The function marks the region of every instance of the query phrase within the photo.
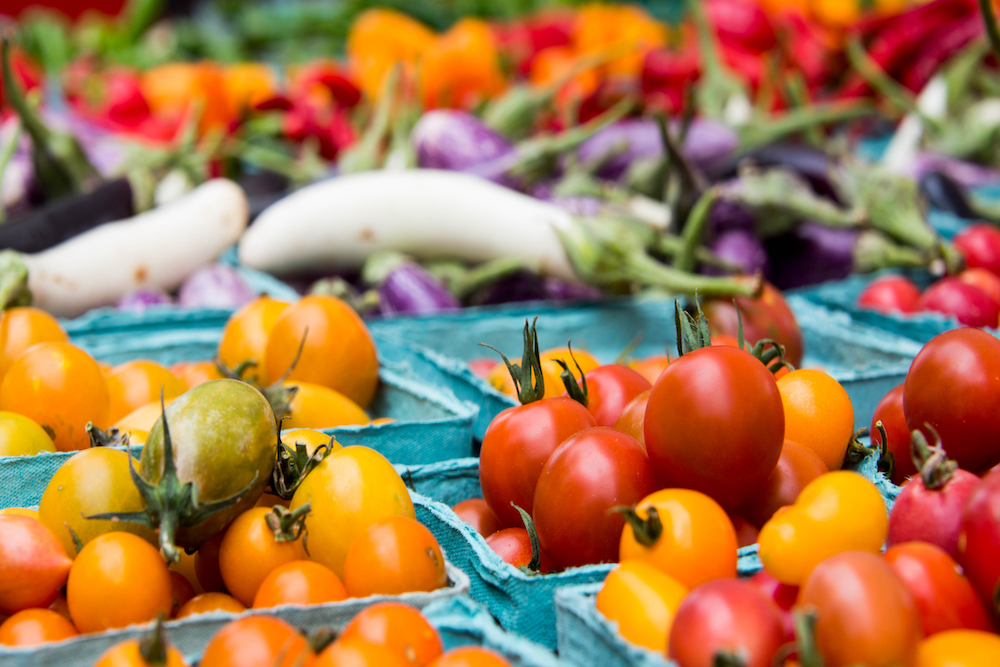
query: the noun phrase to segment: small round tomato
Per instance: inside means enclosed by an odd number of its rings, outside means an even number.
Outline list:
[[[920,295],[920,291],[916,284],[903,276],[893,275],[876,279],[864,288],[858,297],[857,306],[886,314],[897,313],[912,313],[917,311]]]
[[[221,545],[225,533],[220,533],[202,544],[198,549],[195,555],[194,566],[196,577],[200,585],[205,592],[217,592],[223,589],[223,581],[219,564],[220,558]]]
[[[529,566],[533,558],[533,552],[529,534],[526,528],[505,528],[494,533],[486,539],[487,545],[501,557],[506,563],[518,568],[524,568]],[[540,555],[539,571],[543,574],[553,572],[556,568],[550,556],[542,549]]]
[[[287,373],[289,382],[300,381],[322,385],[340,392],[364,408],[372,402],[378,383],[378,362],[372,337],[357,313],[343,301],[331,296],[308,295],[284,310],[278,317],[269,335],[264,358],[265,384],[271,385]],[[301,354],[295,367],[289,372],[301,344]]]
[[[414,508],[404,482],[386,458],[374,450],[360,446],[350,446],[330,454],[309,474],[296,491],[290,504],[293,511],[308,502],[312,508],[306,519],[310,559],[325,565],[343,578],[345,561],[349,549],[357,537],[365,532],[371,524],[381,519],[397,516],[415,518]]]
[[[385,647],[402,656],[413,667],[425,667],[443,653],[442,642],[437,631],[418,610],[406,604],[395,602],[380,602],[365,608],[354,617],[340,635],[341,639],[349,639],[356,638],[367,643]]]
[[[168,369],[157,362],[146,360],[135,360],[116,366],[106,377],[110,399],[109,421],[114,424],[139,408],[154,402],[159,403],[161,393],[164,398],[174,398],[187,391],[187,386]]]
[[[955,278],[948,277],[940,280],[929,287],[922,295],[918,306],[918,310],[938,312],[957,319],[961,324],[972,327],[996,327],[1000,316],[1000,304],[995,302],[979,288]]]
[[[570,350],[569,347],[560,347],[546,350],[541,353],[540,360],[544,371],[551,370],[557,378],[561,376],[562,368],[556,361],[561,361],[566,364],[576,378],[581,370],[585,374],[599,367],[600,363],[594,356],[585,350],[577,349]],[[561,380],[557,385],[562,386]]]
[[[429,667],[511,667],[511,663],[495,652],[487,648],[472,646],[465,646],[448,651],[431,663]]]
[[[921,641],[917,648],[915,667],[994,667],[1000,654],[1000,638],[994,632],[970,630],[951,630],[933,635]]]
[[[251,615],[231,621],[215,634],[206,646],[199,667],[309,667],[315,662],[308,643],[290,623],[274,617],[263,615]]]
[[[775,656],[785,641],[785,632],[780,610],[752,584],[746,581],[733,579],[721,579],[706,583],[692,590],[684,599],[677,610],[669,637],[669,656],[683,667],[718,664],[719,656],[731,655],[738,656],[745,667],[770,667]]]
[[[733,526],[736,535],[738,548],[742,548],[751,546],[757,543],[759,535],[759,529],[747,520],[740,516],[730,513],[729,518]]]
[[[618,630],[624,638],[633,643],[662,653],[666,651],[671,628],[677,611],[688,591],[684,585],[644,560],[627,559],[609,573],[596,597],[596,609],[608,619],[618,624]]]
[[[131,533],[111,532],[95,538],[80,551],[73,563],[67,583],[67,600],[72,618],[80,632],[97,632],[152,620],[159,614],[170,614],[172,603],[170,575],[165,563],[156,548]]]
[[[964,271],[957,276],[958,280],[979,289],[983,292],[995,303],[1000,307],[1000,276],[993,272],[983,268],[971,268]]]
[[[864,551],[879,553],[887,535],[888,523],[884,502],[876,487],[861,475],[848,471],[836,471],[821,476],[807,485],[793,505],[775,514],[763,527],[759,535],[760,557],[765,569],[783,583],[798,585],[803,582],[817,565],[835,554],[846,551]]]
[[[596,359],[584,351],[573,350],[573,355],[576,359],[576,363],[571,359],[567,348],[557,348],[540,354],[540,363],[542,370],[544,387],[543,398],[561,397],[565,391],[565,386],[561,378],[564,369],[555,360],[561,360],[565,362],[573,376],[579,381],[581,368],[585,374],[601,365]],[[500,362],[491,370],[486,379],[496,390],[518,399],[515,385],[505,364]]]
[[[50,434],[58,451],[70,451],[88,448],[91,443],[85,428],[89,421],[99,428],[107,428],[110,401],[107,384],[97,363],[83,350],[68,343],[48,342],[39,344],[29,349],[10,366],[0,386],[0,409],[24,415],[32,419]]]
[[[977,223],[967,227],[953,239],[954,246],[965,256],[967,266],[971,268],[983,268],[1000,275],[1000,231],[992,225],[985,223]]]
[[[38,343],[47,342],[59,342],[66,343],[70,340],[55,318],[44,311],[31,307],[15,307],[0,312],[0,380],[4,376],[14,361],[29,348]]]
[[[343,448],[332,436],[316,429],[306,428],[294,428],[283,432],[281,435],[282,441],[285,445],[295,450],[297,444],[305,444],[308,455],[312,455],[320,446],[325,445],[329,448],[328,455],[340,450]]]
[[[664,370],[669,366],[671,360],[669,356],[665,355],[657,355],[635,362],[630,363],[629,366],[648,381],[651,385],[655,383]]]
[[[318,385],[305,382],[297,382],[287,385],[298,387],[289,407],[290,417],[283,422],[284,427],[294,429],[305,428],[314,429],[367,424],[371,421],[365,411],[353,401],[337,391]]]
[[[890,547],[883,556],[913,595],[919,610],[924,634],[928,636],[945,630],[962,629],[990,631],[992,627],[988,616],[975,591],[954,560],[941,548],[925,542],[908,542]]]
[[[0,412],[0,457],[9,456],[31,456],[41,452],[52,452],[56,451],[55,445],[44,429],[31,419],[22,415],[11,412]]]
[[[452,507],[457,516],[470,525],[482,536],[486,538],[501,529],[501,524],[484,500],[480,498],[472,498],[460,502]]]
[[[130,443],[137,439],[144,442],[161,416],[163,407],[170,407],[175,399],[170,398],[161,403],[158,399],[135,410],[123,418],[117,421],[114,425],[121,432],[130,434]]]
[[[32,646],[48,642],[59,641],[73,637],[78,634],[74,626],[60,614],[50,609],[33,608],[21,611],[12,615],[0,625],[0,645],[15,646]]]
[[[710,495],[727,509],[734,509],[765,482],[779,460],[785,428],[781,396],[772,374],[760,361],[745,351],[730,347],[707,347],[692,351],[671,363],[652,389],[647,408],[644,427],[646,450],[661,486],[690,488]]]
[[[351,597],[364,597],[377,594],[395,595],[409,592],[438,590],[448,585],[444,558],[439,545],[431,532],[414,518],[395,516],[373,522],[351,545],[344,564],[344,583]]]
[[[313,667],[408,667],[411,663],[398,653],[387,647],[369,643],[359,638],[340,639],[331,644],[320,653],[312,664]]]
[[[638,442],[645,452],[645,444],[644,423],[649,397],[652,389],[640,393],[624,408],[615,424],[614,428],[630,436]]]
[[[173,618],[185,604],[194,598],[196,594],[194,588],[184,575],[171,569],[169,573],[171,585],[171,597],[172,601],[170,617]]]
[[[149,655],[150,647],[144,642],[135,639],[122,642],[111,647],[100,656],[93,667],[149,667],[154,664],[158,667],[188,667],[182,655],[178,650],[171,646],[164,646],[165,659],[161,661],[158,656]]]
[[[560,445],[546,461],[539,477],[533,504],[533,516],[543,549],[563,568],[618,560],[620,540],[625,521],[621,514],[610,510],[620,505],[630,506],[639,502],[657,488],[653,471],[641,447],[630,437],[611,428],[597,427],[573,435]]]
[[[174,618],[179,619],[199,614],[213,612],[226,612],[234,614],[239,614],[246,611],[246,607],[233,597],[222,593],[212,592],[196,595],[178,610]]]
[[[0,515],[4,515],[6,514],[11,515],[26,516],[38,520],[39,516],[37,510],[19,507],[12,507],[0,509]]]
[[[996,591],[1000,583],[1000,470],[994,470],[985,476],[968,497],[962,512],[958,542],[958,561],[983,602],[993,609]]]
[[[65,583],[72,563],[49,530],[37,520],[29,517],[9,514],[0,515],[0,614],[12,614],[25,609],[47,606],[56,599],[60,587]]]
[[[799,591],[798,587],[782,583],[772,576],[765,570],[761,570],[747,580],[769,599],[773,601],[781,612],[786,640],[790,642],[795,640],[794,618],[792,610],[797,600]]]
[[[587,408],[594,417],[598,426],[613,427],[628,404],[637,396],[651,389],[651,384],[637,372],[622,365],[613,364],[603,366],[588,372],[584,376],[587,383]]]
[[[1000,393],[994,390],[996,379],[1000,374],[1000,340],[985,332],[970,328],[962,328],[940,334],[927,343],[915,358],[906,377],[903,401],[909,430],[921,430],[929,442],[935,442],[935,436],[925,425],[929,425],[939,436],[948,454],[963,469],[977,474],[1000,462],[1000,442],[993,436],[1000,428]]]
[[[888,667],[913,664],[917,645],[922,637],[919,612],[912,595],[889,564],[875,553],[848,551],[830,557],[816,567],[801,588],[797,607],[816,612],[815,638],[826,667],[848,667],[862,664],[871,667]]]
[[[707,495],[687,489],[663,489],[643,498],[634,509],[640,524],[626,525],[621,532],[619,552],[621,559],[640,559],[651,563],[690,589],[713,579],[737,576],[737,538],[729,517],[719,504]]]
[[[268,516],[274,517],[272,510],[258,507],[248,510],[235,519],[225,531],[219,553],[219,568],[224,584],[231,595],[245,605],[251,605],[261,583],[276,568],[287,563],[304,559],[306,555],[301,538],[278,542],[274,529],[267,523]]]
[[[42,495],[39,505],[39,519],[59,540],[66,553],[72,556],[78,553],[69,530],[72,530],[84,545],[100,535],[111,532],[127,532],[135,534],[152,544],[156,544],[156,531],[144,525],[113,520],[92,520],[85,517],[110,512],[135,512],[143,510],[143,501],[130,475],[128,453],[104,447],[97,447],[78,452],[65,461],[51,478]]]
[[[800,369],[790,373],[777,381],[785,416],[785,439],[793,441],[817,454],[829,470],[840,470],[845,454],[854,432],[854,410],[847,393],[837,381],[824,372]]]
[[[782,507],[794,504],[803,489],[815,479],[828,472],[827,467],[819,456],[811,450],[791,440],[786,439],[783,445],[781,456],[774,470],[760,489],[752,494],[739,510],[740,515],[748,520],[759,529]]]
[[[891,480],[896,484],[901,484],[917,473],[911,454],[911,433],[904,413],[903,402],[905,382],[891,389],[876,406],[869,431],[873,445],[882,446],[882,436],[875,424],[881,420],[888,442],[888,451],[893,457],[894,462]]]
[[[339,577],[323,565],[311,561],[299,560],[286,563],[275,568],[264,579],[256,592],[252,605],[255,609],[289,605],[303,606],[336,602],[347,599],[347,592]]]
[[[264,295],[243,306],[234,313],[227,322],[219,345],[218,356],[223,365],[230,369],[234,369],[247,362],[257,362],[257,367],[248,371],[248,376],[267,377],[266,372],[263,367],[268,339],[280,315],[289,307],[288,303],[276,300]]]
[[[760,297],[739,297],[734,301],[730,299],[714,299],[704,303],[703,310],[708,319],[712,334],[726,334],[736,337],[742,320],[745,341],[752,344],[762,339],[771,339],[785,347],[785,360],[795,367],[801,366],[803,355],[803,340],[801,331],[791,308],[779,290],[769,283],[765,283]],[[736,317],[738,307],[740,318]]]
[[[189,389],[209,381],[217,379],[222,379],[224,377],[214,361],[201,361],[199,362],[182,362],[175,364],[170,367],[171,372]]]

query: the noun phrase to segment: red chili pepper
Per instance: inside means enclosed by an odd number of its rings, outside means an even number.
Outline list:
[[[308,64],[296,75],[293,96],[307,95],[309,90],[315,85],[322,85],[329,90],[335,102],[341,106],[351,108],[357,105],[361,99],[361,92],[359,88],[340,66],[333,62],[324,60]]]
[[[686,90],[700,76],[700,60],[697,48],[693,47],[680,51],[662,49],[649,52],[644,59],[641,77],[641,88],[646,106],[652,109],[664,111],[673,114],[680,113],[683,109]]]
[[[302,142],[311,137],[318,141],[320,155],[327,160],[334,160],[341,150],[353,144],[356,139],[356,135],[345,110],[338,106],[322,107],[304,101],[294,106],[286,115],[284,121],[284,135],[294,142]]]
[[[929,34],[917,59],[904,74],[902,82],[906,87],[915,92],[921,90],[948,59],[959,52],[985,31],[981,17],[975,15],[954,20]]]
[[[530,72],[535,58],[539,52],[547,48],[569,46],[572,41],[574,14],[570,12],[555,10],[541,13],[528,18],[507,23],[492,24],[492,29],[501,52],[513,63],[518,73],[527,76]]]
[[[708,0],[705,4],[706,14],[724,49],[728,45],[736,45],[747,51],[758,53],[763,53],[773,48],[776,43],[776,36],[770,19],[757,2],[749,0]]]
[[[832,75],[839,67],[838,55],[833,47],[834,41],[827,29],[816,23],[807,20],[798,13],[788,12],[775,17],[775,25],[785,61],[792,64],[802,75],[810,90],[814,90],[828,83]]]

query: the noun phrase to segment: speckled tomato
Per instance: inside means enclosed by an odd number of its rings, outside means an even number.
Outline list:
[[[731,299],[717,299],[706,302],[703,307],[713,333],[720,333],[734,336],[738,335],[739,325],[736,310],[738,306],[742,321],[745,341],[752,344],[762,339],[774,340],[785,347],[785,360],[796,367],[801,366],[804,348],[801,331],[792,310],[780,291],[769,283],[765,283],[762,294],[758,298],[744,297],[737,297],[735,308]]]

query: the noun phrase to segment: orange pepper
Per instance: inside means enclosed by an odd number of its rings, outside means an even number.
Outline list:
[[[848,28],[867,16],[883,17],[898,14],[910,4],[908,0],[810,0],[809,8],[813,17],[822,24],[834,28]]]
[[[225,67],[224,73],[224,83],[230,108],[240,111],[271,98],[275,92],[275,83],[271,70],[265,65],[258,63],[239,63]]]
[[[564,78],[579,63],[579,57],[569,47],[549,47],[538,52],[533,60],[530,75],[530,82],[534,85],[541,87],[552,85]],[[600,79],[596,69],[592,68],[584,71],[573,77],[560,92],[560,97],[573,98],[583,98],[595,92],[599,86]]]
[[[573,42],[576,52],[580,55],[598,54],[621,48],[626,54],[610,62],[606,67],[608,73],[616,75],[638,76],[641,72],[644,56],[651,50],[665,46],[667,39],[667,28],[638,7],[622,5],[587,4],[579,10],[574,27]]]
[[[377,99],[383,78],[397,62],[407,65],[414,65],[423,53],[429,49],[437,39],[435,33],[421,23],[405,15],[390,9],[369,9],[361,14],[354,22],[348,35],[346,49],[351,65],[363,90],[370,99]]]
[[[140,85],[142,91],[154,113],[159,116],[176,118],[190,112],[193,104],[198,103],[200,107],[199,132],[203,134],[210,130],[225,129],[234,118],[236,110],[231,104],[227,91],[222,67],[212,62],[195,63],[174,63],[158,66],[144,73]]]
[[[420,67],[420,81],[423,100],[427,108],[444,107],[471,107],[500,93],[505,87],[505,80],[500,68],[500,59],[492,30],[486,22],[476,18],[465,18],[456,23],[449,31],[439,37],[423,56]]]

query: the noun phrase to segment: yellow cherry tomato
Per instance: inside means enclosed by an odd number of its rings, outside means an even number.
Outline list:
[[[793,505],[778,511],[764,526],[759,535],[760,557],[764,567],[771,575],[786,584],[800,585],[817,565],[829,557],[845,551],[865,551],[878,554],[887,536],[888,520],[884,502],[876,487],[859,474],[848,471],[837,471],[820,476],[805,487]]]
[[[636,506],[635,513],[643,522],[643,529],[639,530],[628,524],[624,527],[620,541],[619,556],[621,560],[640,559],[648,562],[691,589],[713,579],[735,577],[737,569],[737,539],[734,527],[726,512],[715,500],[698,491],[683,489],[664,489],[649,495]],[[660,528],[656,529],[657,521],[650,521],[649,508],[655,508]]]
[[[137,437],[141,435],[143,443],[146,437],[162,414],[161,404],[158,399],[135,410],[117,421],[114,426],[124,433],[130,433]],[[169,407],[175,398],[171,397],[164,400],[164,406]]]
[[[572,352],[572,359],[568,347],[559,347],[542,352],[539,359],[543,374],[544,388],[544,398],[558,397],[566,393],[565,386],[561,379],[562,369],[557,360],[565,362],[574,376],[579,380],[581,369],[584,374],[598,368],[601,364],[595,357],[586,351],[574,348]],[[487,378],[488,382],[499,391],[516,398],[514,385],[505,363],[501,362],[492,369]]]
[[[973,630],[950,630],[935,634],[920,641],[917,650],[916,667],[995,667],[1000,661],[1000,636],[989,632]]]
[[[38,511],[29,508],[15,507],[0,509],[0,515],[8,514],[15,515],[27,516],[35,519],[39,519]]]
[[[307,502],[311,503],[311,511],[307,518],[309,558],[328,567],[342,579],[344,574],[344,563],[351,543],[375,521],[394,516],[415,517],[413,505],[404,482],[388,460],[375,450],[361,446],[351,446],[339,450],[327,457],[309,474],[296,491],[290,504],[290,509],[294,510]]]
[[[0,456],[28,456],[43,452],[54,452],[56,449],[51,437],[36,422],[29,418],[13,412],[0,412]]]
[[[153,402],[158,404],[161,393],[165,398],[175,398],[187,390],[186,384],[167,368],[159,363],[148,360],[134,360],[119,365],[105,376],[110,397],[109,422],[114,423],[129,415],[134,411]]]
[[[633,643],[661,653],[665,652],[675,614],[688,590],[684,585],[647,562],[640,560],[624,560],[618,567],[608,574],[601,589],[596,596],[596,609],[611,621],[617,622],[619,631],[624,638]]]
[[[311,455],[320,445],[329,445],[328,455],[333,453],[342,449],[342,445],[329,435],[318,430],[307,428],[294,428],[282,432],[281,437],[283,443],[294,450],[297,443],[305,444],[307,453]]]
[[[847,393],[835,379],[821,371],[800,369],[781,377],[777,382],[785,414],[785,439],[793,441],[811,450],[821,458],[829,470],[838,470],[842,467],[844,456],[854,432],[854,410]]]
[[[306,382],[288,383],[298,388],[290,405],[290,416],[282,424],[287,428],[317,429],[351,425],[364,425],[370,423],[370,419],[363,409],[350,399],[339,392],[330,388]]]

